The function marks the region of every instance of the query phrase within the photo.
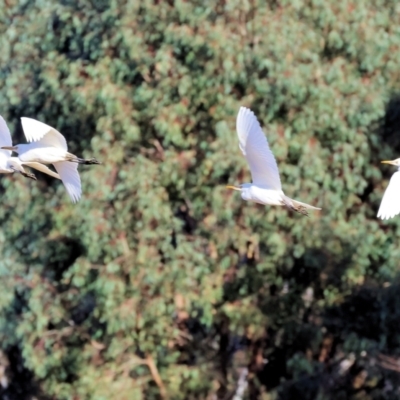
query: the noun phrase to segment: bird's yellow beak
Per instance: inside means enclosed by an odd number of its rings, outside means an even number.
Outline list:
[[[381,163],[389,164],[394,165],[396,165],[394,161],[388,160],[383,160],[385,161],[381,161]]]
[[[236,187],[231,185],[227,185],[226,188],[234,190],[241,191],[241,188],[240,187]]]
[[[15,146],[3,146],[5,147],[1,147],[1,149],[9,150],[13,151],[17,149]]]

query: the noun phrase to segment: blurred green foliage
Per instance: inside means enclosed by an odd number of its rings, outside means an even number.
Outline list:
[[[19,116],[34,117],[59,129],[66,136],[72,153],[103,160],[102,167],[80,167],[84,194],[79,204],[72,205],[61,183],[38,173],[37,183],[18,176],[1,176],[0,239],[0,278],[3,289],[0,295],[0,392],[3,399],[136,399],[212,400],[233,398],[241,373],[247,368],[247,386],[242,399],[399,399],[400,342],[399,253],[400,218],[381,223],[375,215],[392,170],[378,162],[400,156],[400,99],[400,4],[395,0],[360,1],[306,0],[196,0],[192,1],[120,0],[0,0],[0,114],[6,118],[17,142],[23,140]],[[258,115],[278,162],[286,194],[324,209],[305,218],[278,207],[266,207],[243,202],[238,194],[225,190],[224,185],[250,181],[250,174],[236,142],[235,119],[240,105],[248,106]]]

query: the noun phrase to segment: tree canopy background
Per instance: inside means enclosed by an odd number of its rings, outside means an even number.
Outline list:
[[[380,160],[400,157],[400,3],[395,0],[281,0],[173,0],[165,1],[149,0],[0,0],[0,113],[7,120],[15,142],[24,142],[19,117],[30,116],[52,125],[65,135],[72,153],[99,158],[104,165],[80,167],[84,195],[77,205],[71,204],[62,183],[39,173],[37,183],[16,175],[1,176],[0,237],[0,383],[2,399],[163,399],[186,400],[263,399],[399,399],[400,342],[399,251],[400,217],[382,223],[375,215],[393,169],[380,164]],[[240,105],[250,107],[259,118],[278,162],[286,195],[324,208],[306,218],[279,207],[266,207],[242,201],[238,193],[226,190],[224,185],[250,181],[250,173],[237,145],[235,118]]]

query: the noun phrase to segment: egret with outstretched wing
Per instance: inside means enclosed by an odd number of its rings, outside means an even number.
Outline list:
[[[81,183],[78,171],[78,164],[101,164],[95,159],[82,159],[68,152],[68,148],[65,138],[60,132],[48,125],[34,119],[23,117],[21,119],[22,125],[28,144],[20,144],[13,146],[1,146],[1,149],[12,150],[19,154],[18,158],[23,164],[39,170],[45,173],[54,172],[48,169],[44,164],[52,164],[58,173],[73,203],[75,203],[81,198]]]
[[[244,107],[240,107],[236,123],[237,132],[239,140],[239,146],[249,165],[253,183],[245,183],[238,186],[226,186],[228,188],[240,191],[243,199],[261,204],[283,206],[305,215],[308,215],[307,209],[320,210],[322,209],[292,199],[286,196],[282,190],[278,167],[274,156],[270,149],[265,135],[255,115],[251,110]]]
[[[11,150],[6,150],[2,147],[12,147],[12,141],[10,132],[5,120],[1,115],[0,117],[0,173],[12,173],[17,172],[26,177],[36,180],[36,178],[34,174],[25,171],[23,167],[24,163],[17,157],[12,157],[11,154],[12,154]],[[42,167],[51,172],[55,178],[60,178],[58,174],[52,171],[45,166]]]

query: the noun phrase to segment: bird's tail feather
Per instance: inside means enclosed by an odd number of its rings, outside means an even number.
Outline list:
[[[317,210],[321,210],[321,208],[315,207],[310,205],[290,198],[284,195],[283,200],[284,205],[291,209],[304,215],[308,215],[307,209]]]

